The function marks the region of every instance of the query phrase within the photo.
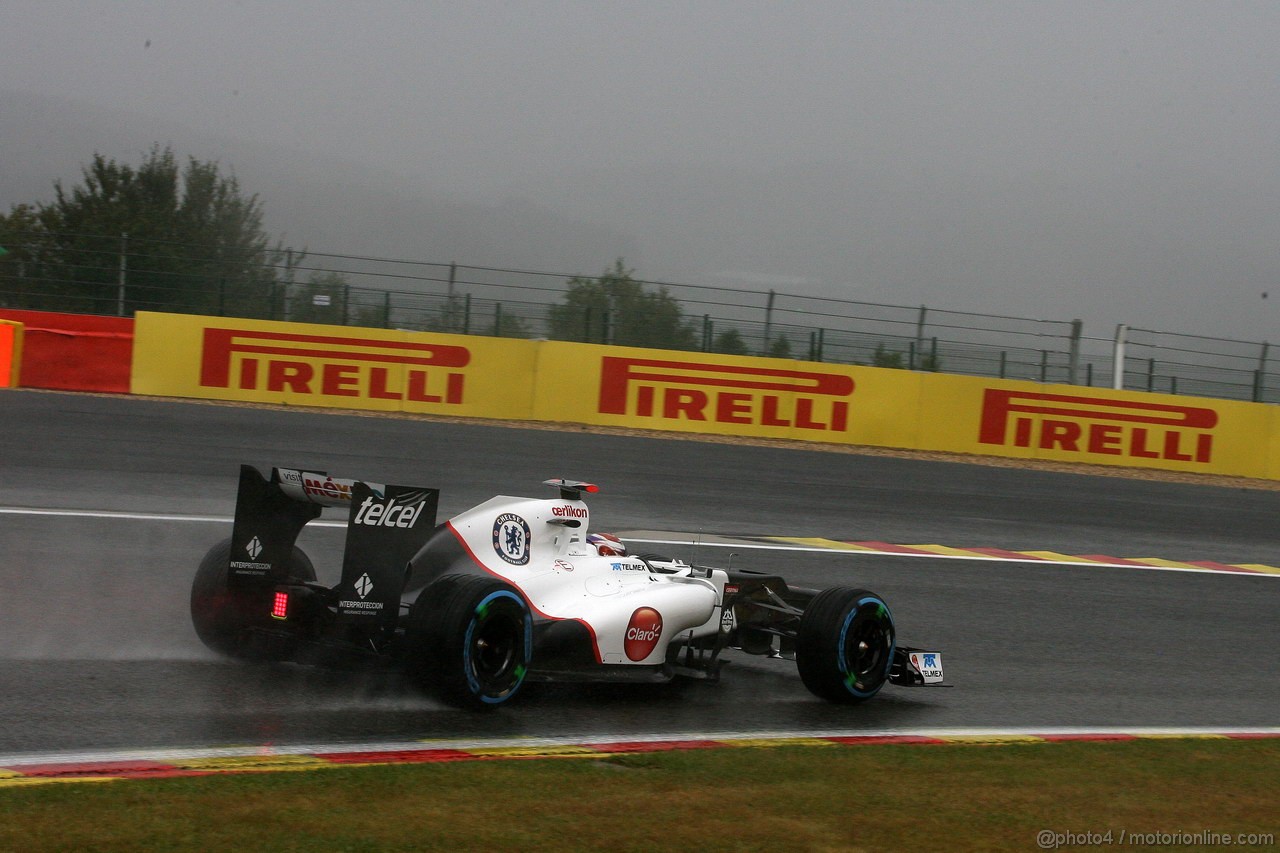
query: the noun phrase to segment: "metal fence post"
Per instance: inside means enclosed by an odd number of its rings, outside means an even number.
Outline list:
[[[121,244],[119,260],[118,279],[117,308],[117,316],[123,317],[125,313],[125,298],[127,269],[128,233],[121,233]]]
[[[764,339],[762,348],[760,354],[765,356],[769,355],[772,318],[775,298],[776,294],[771,288],[768,292],[765,318],[764,329]]]
[[[1262,402],[1263,390],[1265,386],[1266,363],[1268,358],[1269,348],[1269,343],[1264,341],[1261,345],[1261,349],[1258,368],[1255,372],[1253,395],[1253,402]]]
[[[927,308],[922,304],[919,310],[917,322],[915,351],[919,352],[923,359],[924,350],[924,332],[926,321]],[[914,370],[914,362],[912,367]]]
[[[1077,384],[1083,321],[1076,319],[1071,322],[1071,331],[1069,341],[1068,384],[1075,385]]]
[[[1112,388],[1116,390],[1123,390],[1124,386],[1125,360],[1125,353],[1127,342],[1128,325],[1119,324],[1116,329],[1113,348],[1113,371]]]

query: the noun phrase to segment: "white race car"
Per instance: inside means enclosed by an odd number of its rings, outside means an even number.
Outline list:
[[[867,590],[839,587],[819,591],[789,585],[778,575],[694,565],[653,555],[630,555],[616,536],[589,533],[590,512],[581,495],[598,491],[595,485],[573,480],[546,480],[559,495],[551,500],[498,496],[436,525],[438,490],[332,478],[327,474],[275,467],[269,479],[251,466],[242,466],[232,537],[211,547],[197,571],[190,598],[195,631],[209,648],[234,657],[335,664],[364,660],[395,661],[426,689],[450,704],[492,708],[513,699],[527,680],[665,682],[677,676],[716,680],[726,651],[794,659],[805,687],[821,698],[846,704],[870,699],[888,682],[901,685],[939,684],[944,680],[941,653],[897,645],[891,612],[881,597]],[[341,580],[333,587],[318,583],[312,563],[295,543],[305,524],[319,516],[324,506],[349,507]]]

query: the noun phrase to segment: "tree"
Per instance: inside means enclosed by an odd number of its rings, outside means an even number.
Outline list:
[[[487,323],[481,333],[487,335],[495,337],[516,338],[526,339],[531,337],[531,332],[527,323],[524,318],[508,310],[504,311],[502,303],[495,303],[491,322]]]
[[[904,367],[903,356],[901,352],[891,351],[886,348],[883,342],[878,343],[872,359],[872,366],[879,367],[899,369]]]
[[[0,307],[37,307],[30,304],[35,297],[48,289],[58,288],[56,282],[43,283],[40,273],[45,264],[43,247],[40,241],[34,238],[40,227],[38,212],[31,204],[18,204],[13,207],[8,215],[0,215],[0,246],[7,251],[0,259]]]
[[[598,278],[574,277],[568,281],[568,289],[561,304],[551,306],[548,318],[552,337],[562,340],[669,349],[695,349],[694,329],[684,320],[678,301],[661,285],[655,290],[646,290],[643,283],[632,278],[633,270],[626,269],[621,258]]]
[[[0,227],[23,231],[26,243],[39,248],[24,254],[22,276],[30,293],[36,290],[31,278],[40,278],[43,304],[33,306],[98,313],[127,313],[145,309],[273,317],[277,308],[276,284],[290,278],[293,264],[302,258],[270,244],[262,229],[262,206],[256,195],[245,195],[234,176],[223,176],[217,163],[191,159],[180,169],[172,150],[155,145],[137,168],[95,154],[92,163],[82,169],[82,182],[70,189],[55,181],[53,203],[16,206]]]
[[[792,358],[792,350],[789,340],[784,336],[778,336],[771,341],[769,345],[767,354],[771,357],[780,358]]]
[[[716,334],[712,346],[713,352],[732,355],[749,355],[749,350],[738,329],[730,328]]]

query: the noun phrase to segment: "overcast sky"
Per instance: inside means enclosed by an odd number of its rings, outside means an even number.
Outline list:
[[[1061,320],[1083,318],[1090,336],[1109,337],[1116,323],[1251,340],[1280,339],[1280,3],[1051,0],[1031,2],[509,2],[70,2],[0,0],[0,207],[50,198],[53,179],[73,183],[95,151],[133,163],[157,140],[184,156],[218,160],[264,201],[269,231],[317,251],[368,253],[472,264],[596,272],[620,255],[643,277]]]

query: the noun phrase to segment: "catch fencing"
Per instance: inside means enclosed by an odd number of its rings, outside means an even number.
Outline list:
[[[1124,327],[1115,337],[1085,336],[1079,320],[1046,320],[745,289],[632,279],[651,294],[664,294],[679,310],[679,334],[650,340],[615,309],[575,305],[567,297],[572,281],[598,279],[599,274],[573,274],[275,249],[263,252],[257,266],[221,264],[217,250],[121,236],[55,235],[63,245],[75,237],[75,257],[40,243],[51,235],[9,233],[9,255],[0,258],[0,307],[127,316],[141,310],[532,339],[553,339],[795,359],[1268,402],[1280,402],[1280,368],[1272,375],[1270,345]]]

